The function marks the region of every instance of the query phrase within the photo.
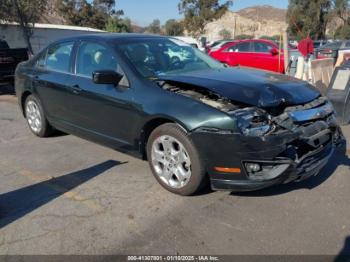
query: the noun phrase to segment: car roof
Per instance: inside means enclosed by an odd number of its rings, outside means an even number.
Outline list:
[[[228,42],[225,46],[222,47],[225,47],[230,45],[234,45],[239,43],[250,42],[262,42],[276,45],[277,44],[273,41],[265,39],[243,39],[241,40],[236,40]]]
[[[54,42],[71,41],[75,41],[84,39],[97,40],[103,40],[108,41],[112,40],[125,39],[137,39],[148,38],[146,39],[152,38],[156,39],[169,38],[165,36],[154,35],[148,34],[127,33],[126,33],[97,33],[93,34],[82,34],[77,36],[64,38],[61,39]]]

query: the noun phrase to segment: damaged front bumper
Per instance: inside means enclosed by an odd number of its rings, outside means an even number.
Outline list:
[[[214,174],[211,178],[211,185],[214,190],[223,190],[246,191],[256,190],[268,187],[277,184],[285,184],[294,181],[299,182],[313,176],[316,176],[328,162],[334,151],[334,146],[330,143],[326,146],[318,149],[312,152],[300,161],[294,161],[288,158],[282,159],[278,158],[275,160],[270,161],[252,160],[248,162],[256,163],[261,166],[261,171],[257,173],[253,179],[251,177],[245,169],[245,173],[249,178],[242,180],[216,179]]]
[[[206,164],[206,168],[209,175],[212,187],[215,190],[250,191],[265,188],[277,184],[288,183],[294,181],[300,181],[319,174],[322,169],[328,162],[334,151],[335,147],[343,142],[344,140],[341,130],[336,123],[334,113],[322,115],[318,118],[313,115],[313,120],[305,124],[308,119],[303,119],[303,124],[299,123],[295,123],[297,120],[289,118],[278,119],[280,125],[285,127],[276,132],[266,136],[256,137],[250,137],[237,133],[230,134],[226,132],[217,131],[206,129],[198,129],[191,133],[191,138],[199,149]],[[237,172],[225,172],[225,170],[234,170]],[[218,167],[224,167],[220,171],[218,171]],[[296,114],[289,114],[295,117]]]

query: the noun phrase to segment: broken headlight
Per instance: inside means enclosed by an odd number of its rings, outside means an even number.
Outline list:
[[[257,108],[246,108],[244,109],[240,109],[233,112],[232,111],[232,115],[237,118],[237,125],[241,133],[246,136],[263,136],[267,134],[273,130],[273,126],[271,122],[271,117],[268,113],[261,109]]]

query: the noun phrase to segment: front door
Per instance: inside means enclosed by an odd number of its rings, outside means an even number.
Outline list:
[[[131,144],[133,143],[130,130],[135,129],[137,114],[133,104],[134,90],[129,84],[126,75],[122,80],[118,86],[107,84],[95,84],[92,80],[92,72],[100,70],[114,70],[124,74],[117,61],[114,51],[109,49],[109,47],[97,42],[83,41],[79,45],[76,57],[75,66],[75,75],[71,76],[68,82],[71,88],[72,95],[72,101],[70,105],[71,115],[73,119],[71,123],[88,132],[116,140],[122,143]]]
[[[254,55],[251,48],[251,42],[247,41],[243,41],[245,42],[241,42],[234,44],[236,45],[231,46],[225,50],[226,54],[228,58],[228,64],[232,66],[240,66],[253,67],[252,59]]]

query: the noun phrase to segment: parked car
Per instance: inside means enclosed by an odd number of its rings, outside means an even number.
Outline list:
[[[174,64],[177,62],[182,62],[186,60],[192,59],[192,53],[187,50],[186,50],[182,48],[178,48],[174,46],[175,47],[169,47],[166,51],[166,53],[169,57],[172,64]]]
[[[314,42],[313,40],[314,49],[317,49],[329,43],[327,40],[315,40]]]
[[[208,53],[213,52],[211,51],[216,51],[223,47],[223,46],[228,44],[229,43],[236,41],[232,39],[225,39],[223,40],[219,40],[214,42],[210,45],[207,46],[206,51]]]
[[[200,46],[198,41],[191,37],[179,36],[175,36],[174,38],[178,40],[182,41],[190,45],[195,48],[199,48]]]
[[[316,50],[319,56],[327,57],[331,57],[335,58],[339,51],[340,52],[349,52],[350,50],[350,40],[344,40],[340,41],[337,41],[326,44],[317,49]]]
[[[327,163],[333,152],[335,146],[343,138],[336,122],[332,106],[319,91],[307,83],[287,76],[254,69],[228,68],[196,49],[167,37],[123,34],[100,34],[65,39],[51,44],[29,61],[22,63],[17,67],[15,84],[19,105],[31,131],[39,137],[47,137],[56,129],[95,141],[148,160],[152,172],[157,181],[169,191],[183,195],[190,195],[198,191],[209,181],[213,190],[255,190],[278,184],[299,181],[318,174]],[[170,47],[182,49],[192,53],[192,59],[172,64],[165,51]]]
[[[5,40],[0,40],[0,81],[13,81],[14,74],[16,66],[21,62],[24,61],[28,60],[28,50],[25,48],[21,48],[11,49],[8,44]]]
[[[278,46],[272,41],[259,39],[261,40],[242,40],[233,42],[223,46],[219,50],[210,52],[209,55],[222,63],[226,64],[230,66],[242,66],[256,68],[280,73],[284,73],[284,59],[283,54],[279,52]]]

